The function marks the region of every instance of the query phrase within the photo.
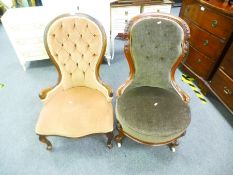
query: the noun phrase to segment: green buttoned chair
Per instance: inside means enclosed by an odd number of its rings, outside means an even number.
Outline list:
[[[116,112],[118,135],[114,138],[120,147],[123,137],[126,136],[137,142],[153,146],[164,145],[168,145],[174,153],[179,138],[184,135],[191,120],[189,105],[188,107],[189,98],[184,91],[182,91],[176,83],[174,77],[175,71],[185,57],[188,50],[189,26],[181,19],[168,14],[152,13],[147,14],[142,14],[133,18],[129,23],[126,33],[128,40],[125,46],[125,54],[129,64],[130,70],[130,75],[127,81],[118,89],[117,94]]]

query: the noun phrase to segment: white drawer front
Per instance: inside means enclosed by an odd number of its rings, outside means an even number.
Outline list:
[[[150,12],[157,12],[170,13],[171,9],[171,5],[153,5],[151,6],[144,6],[143,12],[145,13]]]
[[[140,7],[136,6],[131,6],[133,7],[124,7],[112,8],[111,11],[111,20],[112,32],[115,33],[119,33],[124,32],[125,25],[126,25],[131,18],[139,14],[140,14]]]

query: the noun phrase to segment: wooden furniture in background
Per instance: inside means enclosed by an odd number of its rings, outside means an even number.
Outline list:
[[[232,51],[232,46],[230,47],[232,43],[233,37],[233,6],[226,2],[218,0],[184,0],[181,8],[180,15],[188,24],[190,28],[190,32],[191,36],[190,41],[190,48],[189,55],[187,59],[183,64],[182,69],[190,74],[196,78],[197,82],[201,89],[204,94],[210,91],[215,94],[222,103],[229,109],[233,112],[233,78],[232,74],[233,68],[232,64],[230,64],[233,56]]]
[[[18,58],[24,70],[26,70],[28,64],[32,61],[48,59],[48,55],[46,53],[43,42],[43,37],[45,28],[48,23],[55,17],[61,14],[68,13],[72,13],[79,12],[88,14],[94,17],[101,22],[105,29],[107,37],[107,47],[105,57],[110,64],[111,56],[111,46],[109,46],[110,42],[110,1],[102,0],[95,1],[89,0],[81,1],[83,0],[73,0],[68,3],[65,1],[60,1],[48,0],[43,2],[43,6],[37,7],[29,7],[10,9],[2,16],[2,22],[6,32],[12,44]],[[102,10],[101,11],[95,10],[97,5],[101,6]],[[92,6],[90,6],[90,2],[92,2]]]
[[[157,12],[170,13],[173,2],[174,1],[166,0],[119,0],[111,3],[111,22],[110,29],[111,33],[111,37],[112,55],[113,53],[112,59],[114,56],[114,40],[117,36],[123,39],[125,39],[124,32],[125,32],[125,28],[131,18],[141,13],[152,12]]]

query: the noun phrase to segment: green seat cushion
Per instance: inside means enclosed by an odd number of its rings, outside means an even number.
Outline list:
[[[134,137],[145,142],[157,143],[166,142],[177,137],[183,133],[186,129],[191,121],[190,114],[190,110],[188,106],[181,99],[176,92],[171,91],[164,89],[155,87],[144,86],[140,87],[137,87],[125,92],[117,101],[116,112],[116,116],[122,127],[125,132]]]

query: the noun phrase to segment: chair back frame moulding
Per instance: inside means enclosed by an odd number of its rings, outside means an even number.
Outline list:
[[[189,28],[187,24],[181,19],[168,14],[158,13],[145,13],[147,14],[143,14],[133,17],[126,27],[126,31],[125,35],[128,41],[125,45],[124,50],[129,66],[130,71],[129,76],[125,83],[119,87],[117,91],[117,95],[118,97],[122,95],[124,91],[131,83],[134,77],[135,73],[135,69],[134,62],[131,56],[131,30],[134,24],[141,20],[145,19],[154,18],[154,17],[168,19],[175,20],[182,28],[184,32],[184,39],[182,44],[183,46],[182,54],[177,59],[174,65],[173,65],[170,73],[171,83],[177,92],[181,97],[185,103],[189,103],[190,98],[189,97],[177,84],[175,81],[175,77],[174,79],[176,69],[178,68],[180,64],[184,61],[187,56],[189,48],[190,29]]]

